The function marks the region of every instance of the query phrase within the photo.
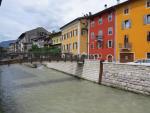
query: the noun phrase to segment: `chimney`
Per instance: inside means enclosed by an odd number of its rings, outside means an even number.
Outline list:
[[[91,14],[93,13],[89,12],[89,16],[93,15]]]
[[[104,5],[105,9],[107,8],[107,4]]]
[[[120,2],[120,0],[117,0],[117,4],[121,3]]]

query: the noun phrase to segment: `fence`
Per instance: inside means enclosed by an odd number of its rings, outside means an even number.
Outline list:
[[[29,63],[30,61],[30,63],[37,62],[50,61],[48,62],[54,61],[58,61],[56,62],[63,61],[65,62],[68,61],[74,62],[72,61],[80,62],[84,62],[84,58],[85,59],[88,57],[84,55],[84,56],[77,55],[67,54],[57,54],[45,53],[39,52],[33,53],[29,52],[31,53],[13,53],[5,54],[1,55],[0,65],[10,64],[21,63],[19,64],[27,62]]]

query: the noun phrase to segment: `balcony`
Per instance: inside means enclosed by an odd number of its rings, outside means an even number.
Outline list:
[[[97,41],[103,41],[103,36],[101,35],[97,35],[99,36],[95,36],[97,37]]]
[[[132,44],[130,43],[126,43],[124,44],[120,43],[119,46],[121,52],[124,52],[131,51],[132,47]]]

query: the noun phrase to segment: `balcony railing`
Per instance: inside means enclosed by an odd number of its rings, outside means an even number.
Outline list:
[[[103,41],[103,36],[101,35],[97,35],[99,36],[96,36],[98,41]]]
[[[121,51],[126,50],[130,51],[132,48],[132,44],[131,43],[127,43],[123,44],[121,43],[120,42],[119,47]]]

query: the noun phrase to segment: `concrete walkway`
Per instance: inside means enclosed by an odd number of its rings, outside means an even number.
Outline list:
[[[9,66],[4,66],[0,67],[0,97],[2,101],[1,106],[3,107],[4,113],[150,113],[150,97],[131,93],[116,89],[98,85],[87,81],[77,79],[73,77],[44,67],[42,68],[34,69],[19,65],[13,65]]]

